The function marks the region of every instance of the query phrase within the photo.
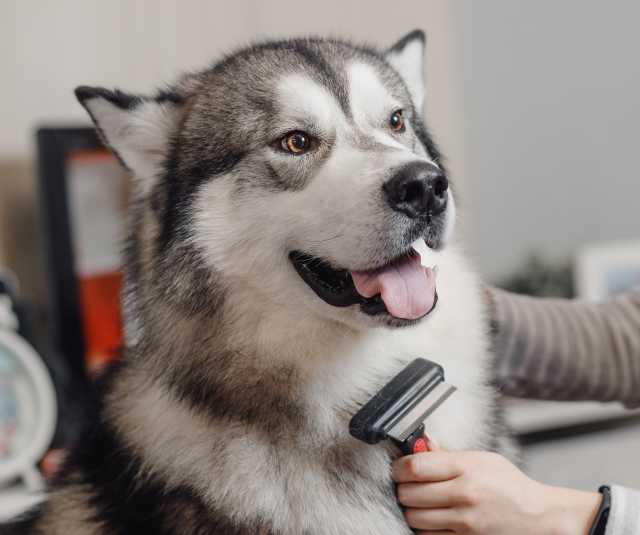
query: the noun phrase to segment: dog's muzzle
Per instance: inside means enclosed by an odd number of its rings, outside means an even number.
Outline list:
[[[435,270],[428,266],[431,252],[441,247],[443,233],[446,226],[446,214],[449,195],[449,183],[443,171],[431,163],[423,161],[414,161],[399,168],[382,186],[385,201],[398,217],[393,217],[393,225],[403,234],[399,244],[391,245],[396,251],[394,257],[382,259],[365,269],[349,270],[334,265],[327,259],[311,255],[298,249],[290,252],[289,257],[295,269],[304,282],[323,300],[331,306],[344,307],[359,304],[363,313],[370,315],[388,314],[396,320],[415,321],[429,314],[437,304],[436,277]]]

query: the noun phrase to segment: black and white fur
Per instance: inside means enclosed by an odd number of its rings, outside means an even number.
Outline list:
[[[452,194],[446,214],[423,231],[441,247],[433,252],[439,298],[436,309],[422,320],[404,323],[385,315],[367,316],[357,305],[335,308],[320,300],[298,276],[287,255],[298,248],[348,270],[367,269],[389,261],[407,249],[407,224],[385,206],[378,192],[394,168],[413,161],[427,161],[442,168],[441,158],[422,121],[424,34],[416,30],[385,52],[337,40],[301,39],[268,42],[244,49],[150,98],[83,86],[76,93],[106,142],[135,177],[126,263],[126,359],[105,382],[98,409],[100,418],[39,510],[21,522],[23,532],[46,535],[179,534],[377,535],[410,534],[395,498],[389,463],[399,453],[387,443],[371,447],[349,436],[348,419],[387,381],[414,357],[425,357],[439,362],[458,391],[428,420],[428,432],[446,449],[488,448],[495,438],[494,395],[486,380],[489,353],[479,281],[450,238],[455,218]],[[313,152],[300,158],[283,153],[276,140],[295,128],[309,131],[321,141]],[[386,120],[395,108],[403,109],[407,129],[401,136],[388,131]]]

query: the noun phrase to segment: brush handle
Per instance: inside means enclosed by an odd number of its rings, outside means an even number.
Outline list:
[[[427,441],[424,434],[425,432],[425,427],[423,423],[404,441],[398,443],[403,455],[411,455],[417,453],[429,451]]]

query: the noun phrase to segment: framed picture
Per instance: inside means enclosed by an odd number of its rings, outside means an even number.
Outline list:
[[[575,262],[575,269],[576,291],[577,297],[592,301],[601,301],[632,288],[640,285],[640,240],[627,242],[616,242],[592,245],[585,248],[577,255]]]
[[[122,283],[122,246],[124,238],[129,178],[116,158],[104,147],[91,127],[74,128],[40,128],[37,133],[41,203],[49,276],[51,343],[67,360],[75,376],[84,378],[119,356],[123,342],[120,294]]]

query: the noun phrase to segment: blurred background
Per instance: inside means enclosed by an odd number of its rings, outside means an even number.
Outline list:
[[[0,266],[13,274],[4,276],[6,292],[12,292],[22,335],[35,347],[56,384],[59,413],[53,446],[63,446],[74,438],[73,420],[82,387],[77,381],[81,369],[92,371],[117,354],[121,338],[116,294],[120,283],[118,246],[127,179],[112,158],[103,153],[71,91],[80,83],[148,92],[188,70],[207,65],[226,51],[260,38],[309,34],[345,36],[384,47],[418,26],[428,33],[426,119],[446,156],[462,204],[460,232],[473,259],[487,281],[523,293],[601,299],[640,282],[640,184],[637,167],[640,116],[639,3],[634,1],[536,0],[416,0],[295,3],[280,1],[143,0],[67,1],[4,0],[0,5]],[[640,420],[617,406],[510,404],[510,420],[522,438],[529,472],[546,482],[592,488],[605,481],[640,487],[640,468],[633,455],[640,446]],[[5,437],[18,426],[8,380],[0,377],[0,417],[5,414]],[[0,360],[0,375],[12,367]]]

